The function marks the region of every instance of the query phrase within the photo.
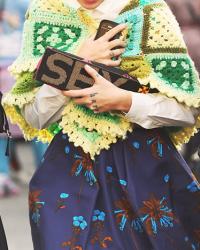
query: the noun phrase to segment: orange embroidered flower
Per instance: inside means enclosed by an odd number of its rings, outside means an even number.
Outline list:
[[[41,208],[42,206],[41,202],[40,204],[40,199],[39,199],[41,192],[42,191],[35,190],[37,191],[33,191],[29,193],[29,207],[32,212],[35,212],[36,210]]]
[[[144,206],[139,210],[139,212],[142,216],[141,215],[141,219],[146,227],[147,232],[151,235],[156,234],[157,234],[159,226],[162,227],[173,227],[173,222],[175,219],[175,217],[171,209],[169,209],[167,205],[166,199],[164,196],[161,200],[157,199],[153,196],[152,197],[152,198],[143,202]]]
[[[141,86],[141,88],[139,88],[138,92],[141,93],[145,94],[149,93],[150,89],[149,91],[149,87],[145,86]]]
[[[75,157],[76,160],[72,166],[72,170],[71,171],[72,175],[73,175],[77,176],[81,174],[81,172],[84,172],[84,176],[86,176],[86,179],[89,184],[92,185],[97,182],[97,180],[94,174],[93,167],[93,163],[88,152],[86,155],[86,153],[82,151],[84,150],[80,150],[80,154],[76,154]]]

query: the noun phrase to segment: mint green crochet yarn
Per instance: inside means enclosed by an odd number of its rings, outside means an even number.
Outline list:
[[[84,115],[85,113],[87,116],[93,118],[91,117],[96,116],[94,117],[100,120],[106,120],[112,123],[119,124],[120,122],[120,117],[117,115],[111,114],[107,112],[96,114],[90,109],[82,105],[76,105],[75,108],[82,111]]]
[[[69,47],[73,44],[77,42],[80,37],[81,33],[81,28],[77,27],[74,27],[70,25],[62,26],[56,25],[52,25],[41,22],[39,23],[35,23],[34,30],[35,28],[34,37],[34,50],[33,52],[35,56],[41,56],[44,52],[46,47],[49,46],[65,51],[67,51]]]
[[[96,131],[89,131],[85,128],[82,128],[78,127],[78,124],[77,127],[77,131],[78,131],[82,133],[88,140],[95,143],[95,142],[97,139],[98,138],[102,136]]]
[[[161,3],[165,1],[162,0],[140,0],[140,6],[144,6],[156,3]]]
[[[142,32],[144,22],[143,13],[143,12],[142,8],[138,7],[133,10],[128,11],[120,15],[115,21],[119,23],[126,23],[128,26],[129,31],[128,34],[127,41],[128,45],[125,49],[125,51],[122,56],[123,57],[135,56],[141,54],[141,50]],[[134,30],[133,28],[134,26]]]

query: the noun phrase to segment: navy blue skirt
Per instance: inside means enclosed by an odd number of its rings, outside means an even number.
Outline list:
[[[60,133],[54,138],[45,155],[40,167],[36,172],[30,183],[30,193],[29,197],[30,215],[33,242],[35,250],[98,250],[102,249],[123,250],[200,250],[200,186],[187,165],[175,148],[164,130],[157,129],[153,130],[147,130],[140,128],[136,128],[133,133],[128,134],[127,140],[120,140],[111,146],[109,150],[102,150],[101,154],[93,162],[88,155],[68,141],[68,137]]]

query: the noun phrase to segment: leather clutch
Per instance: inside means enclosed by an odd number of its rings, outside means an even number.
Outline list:
[[[105,66],[104,64],[100,64],[92,61],[84,60],[84,59],[69,53],[63,52],[53,48],[47,47],[45,52],[37,68],[34,79],[42,83],[47,84],[61,90],[72,90],[81,89],[93,86],[94,81],[87,73],[84,68],[85,64],[87,64],[94,68],[101,75],[106,79],[114,84],[120,88],[131,91],[138,92],[141,86],[138,80],[128,75],[128,73],[120,69],[112,67]]]

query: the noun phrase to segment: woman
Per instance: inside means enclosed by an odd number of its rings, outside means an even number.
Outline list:
[[[29,201],[30,205],[30,216],[34,249],[41,250],[77,249],[82,250],[98,249],[151,250],[200,249],[200,218],[199,214],[200,202],[200,186],[184,161],[174,146],[186,142],[199,126],[198,109],[200,105],[200,91],[199,80],[193,64],[189,56],[176,21],[166,4],[161,0],[136,1],[120,0],[81,0],[55,1],[34,0],[28,10],[25,25],[22,53],[10,69],[17,79],[16,86],[4,97],[4,105],[12,120],[20,125],[27,139],[37,138],[46,141],[53,139],[39,168],[31,180]],[[142,85],[137,93],[120,89],[102,77],[93,69],[88,66],[84,68],[94,80],[94,84],[91,88],[61,92],[48,86],[40,86],[33,79],[33,73],[47,45],[61,50],[70,52],[87,59],[103,63],[111,67],[119,67],[138,79]],[[114,20],[121,24],[94,42],[94,36],[101,19]],[[117,33],[126,29],[128,33],[126,43],[120,39],[109,41]],[[156,88],[160,93],[149,93]],[[125,47],[118,50],[118,46]],[[111,59],[118,56],[117,60]]]

